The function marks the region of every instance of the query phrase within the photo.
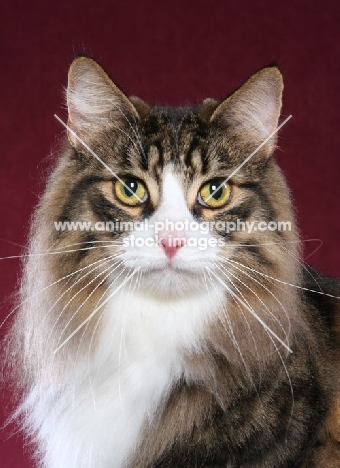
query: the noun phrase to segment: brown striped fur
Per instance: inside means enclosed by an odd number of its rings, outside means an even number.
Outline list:
[[[290,195],[283,175],[272,156],[276,139],[272,139],[231,179],[232,199],[221,209],[211,210],[197,204],[197,193],[204,182],[216,177],[227,177],[265,139],[251,123],[256,108],[261,107],[268,88],[277,107],[276,126],[281,105],[282,76],[276,67],[263,69],[222,103],[209,99],[196,108],[172,108],[149,106],[137,98],[128,99],[111,81],[102,69],[92,60],[82,57],[73,62],[69,76],[69,125],[119,176],[132,175],[144,181],[151,196],[146,204],[135,208],[121,206],[112,194],[112,175],[69,133],[70,140],[49,180],[33,222],[31,241],[42,252],[54,250],[62,253],[29,260],[25,268],[22,297],[27,300],[34,289],[32,279],[44,276],[43,285],[56,283],[46,290],[44,300],[51,313],[45,317],[34,308],[21,310],[10,337],[10,347],[17,357],[12,359],[27,389],[32,381],[40,381],[42,388],[72,366],[79,355],[88,350],[95,326],[102,327],[99,320],[82,330],[81,339],[68,342],[58,355],[52,355],[55,347],[83,322],[105,294],[108,280],[101,282],[106,263],[84,277],[77,273],[72,280],[79,280],[76,298],[68,282],[60,279],[107,257],[107,246],[98,249],[98,242],[121,240],[124,232],[57,232],[53,227],[54,221],[88,220],[93,222],[107,220],[135,221],[148,218],[160,205],[163,170],[170,162],[179,178],[190,210],[199,221],[270,220],[290,221],[294,229],[283,232],[232,232],[226,235],[228,261],[219,263],[221,275],[234,279],[240,294],[276,334],[285,333],[293,354],[281,349],[263,327],[233,298],[229,298],[227,309],[222,303],[219,319],[208,324],[202,349],[185,354],[186,373],[169,391],[152,420],[145,422],[139,443],[129,461],[129,467],[138,468],[291,468],[295,467],[334,468],[340,466],[339,301],[312,290],[340,296],[337,281],[317,276],[301,263],[301,250]],[[77,86],[92,87],[87,101],[81,102],[76,94]],[[100,334],[96,332],[92,344],[94,348]],[[52,306],[61,295],[58,307]]]

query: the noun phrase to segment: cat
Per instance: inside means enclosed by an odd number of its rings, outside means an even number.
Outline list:
[[[223,101],[208,99],[196,107],[177,108],[150,106],[137,97],[128,98],[93,59],[80,55],[70,65],[66,95],[68,111],[67,137],[59,159],[51,174],[32,221],[29,250],[22,277],[20,306],[8,338],[7,351],[14,381],[18,382],[21,400],[15,415],[35,445],[37,466],[47,468],[237,468],[339,467],[340,458],[339,339],[340,322],[339,281],[316,273],[303,263],[290,192],[274,157],[283,88],[282,76],[276,65],[261,69]],[[291,229],[269,229],[282,221]]]

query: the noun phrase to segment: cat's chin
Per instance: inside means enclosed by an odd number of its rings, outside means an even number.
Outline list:
[[[207,289],[203,273],[199,274],[196,269],[184,268],[176,267],[170,263],[165,266],[158,268],[150,268],[142,270],[141,281],[141,287],[150,294],[157,296],[168,297],[177,297],[185,295],[188,296],[200,294]]]

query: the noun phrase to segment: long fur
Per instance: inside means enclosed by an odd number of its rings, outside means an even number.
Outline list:
[[[211,211],[197,202],[197,194],[204,183],[217,177],[227,178],[277,126],[281,104],[282,78],[276,67],[262,70],[222,103],[208,100],[196,108],[152,108],[136,98],[129,100],[92,59],[79,58],[71,65],[68,90],[69,126],[98,155],[97,159],[69,133],[70,143],[50,177],[32,223],[29,252],[23,273],[20,309],[7,341],[8,359],[15,381],[20,381],[21,401],[16,413],[36,447],[36,465],[44,468],[197,467],[270,467],[335,466],[339,457],[339,420],[329,415],[338,405],[338,302],[338,284],[314,278],[314,273],[304,266],[289,192],[283,176],[272,156],[276,139],[271,140],[231,178],[232,196],[226,207]],[[291,231],[240,232],[223,233],[213,230],[204,236],[226,242],[206,250],[184,245],[170,263],[160,242],[149,248],[130,247],[126,242],[134,236],[155,237],[155,221],[181,221],[290,221]],[[54,223],[68,221],[149,221],[149,231],[141,232],[56,231]],[[120,176],[133,175],[148,187],[148,202],[135,207],[121,205],[114,196],[112,176],[104,165]],[[194,229],[185,235],[199,238]]]

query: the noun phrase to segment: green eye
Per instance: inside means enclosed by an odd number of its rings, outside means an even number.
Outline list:
[[[117,180],[114,184],[114,192],[118,199],[122,202],[131,206],[135,206],[145,201],[148,197],[148,193],[145,185],[139,180],[135,178],[131,177],[127,177]]]
[[[212,208],[217,208],[221,207],[226,204],[230,197],[231,193],[231,188],[229,184],[223,181],[223,179],[213,179],[202,186],[198,194],[198,199],[199,203],[205,206]]]

